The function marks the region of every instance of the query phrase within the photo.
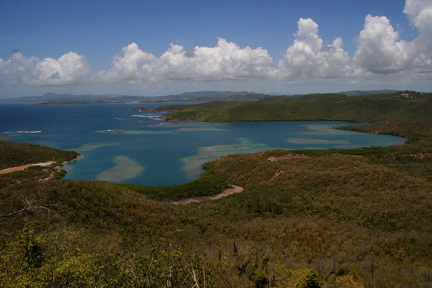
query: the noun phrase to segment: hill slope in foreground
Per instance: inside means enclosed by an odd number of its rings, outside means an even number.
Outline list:
[[[394,109],[386,108],[383,118],[370,119],[371,124],[355,129],[377,133],[390,133],[410,138],[406,145],[390,147],[373,147],[351,150],[311,150],[297,151],[275,150],[257,154],[240,154],[223,157],[205,165],[207,171],[198,181],[171,187],[148,187],[91,181],[54,180],[36,181],[46,177],[38,174],[46,168],[34,168],[0,175],[0,287],[11,287],[199,287],[432,287],[432,167],[431,120],[414,112],[414,104],[400,106],[395,99]],[[230,184],[242,187],[244,191],[222,199],[187,205],[174,205],[171,200],[213,194]],[[0,155],[6,155],[12,146],[23,152],[18,157],[26,159],[36,147],[4,142],[0,147]],[[37,161],[72,160],[76,155],[46,148],[36,148],[51,152]],[[319,99],[287,100],[309,102],[311,109],[320,109],[313,101],[324,101]],[[21,161],[5,159],[1,167],[12,166]],[[425,108],[430,99],[420,95],[419,100]],[[373,105],[385,105],[377,99]],[[345,113],[353,114],[361,108]]]

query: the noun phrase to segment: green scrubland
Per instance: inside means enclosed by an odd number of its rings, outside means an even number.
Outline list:
[[[409,91],[387,94],[380,94],[361,96],[348,96],[341,94],[317,94],[307,95],[297,98],[285,96],[265,98],[254,102],[212,102],[195,105],[189,107],[181,106],[181,110],[169,114],[165,116],[167,120],[193,120],[215,122],[271,121],[314,120],[368,122],[389,121],[404,121],[431,120],[432,93],[422,93]],[[165,106],[157,108],[163,110]]]
[[[13,143],[0,140],[0,170],[5,168],[18,166],[27,164],[31,164],[50,161],[54,161],[60,164],[65,161],[68,161],[77,157],[78,153],[71,151],[63,151],[32,144],[20,143]]]
[[[432,143],[431,94],[405,91],[391,94],[349,97],[342,95],[308,95],[300,98],[274,97],[250,103],[211,103],[188,107],[167,115],[167,119],[214,121],[336,120],[366,122],[371,124],[345,128],[364,132],[393,134],[409,138],[405,145],[386,147],[371,147],[348,150],[306,150],[298,151],[274,150],[256,154],[240,154],[225,156],[205,165],[206,171],[199,180],[187,184],[168,187],[146,187],[134,185],[118,185],[106,182],[56,179],[36,181],[39,176],[32,169],[0,175],[0,287],[372,287],[432,287]],[[72,160],[77,154],[1,141],[0,156],[14,149],[18,156],[1,159],[2,168],[25,164],[26,155],[38,148],[48,152],[35,162]],[[191,197],[216,194],[231,184],[243,187],[243,192],[219,200],[187,205],[174,205],[170,201]]]

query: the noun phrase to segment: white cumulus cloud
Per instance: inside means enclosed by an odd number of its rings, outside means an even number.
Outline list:
[[[63,55],[58,59],[46,58],[39,62],[37,62],[30,81],[34,84],[39,85],[58,85],[82,83],[87,81],[91,74],[91,69],[87,62],[85,61],[84,56],[78,54],[74,52],[70,52]]]
[[[342,39],[338,37],[334,40],[332,44],[324,46],[322,38],[318,35],[318,24],[309,18],[307,19],[300,18],[298,22],[298,31],[294,36],[296,37],[294,44],[287,49],[283,59],[279,61],[279,70],[282,77],[289,78],[331,78],[343,75],[347,69],[346,65],[350,58],[347,52],[342,49]]]
[[[407,15],[412,23],[419,31],[419,36],[413,41],[416,51],[416,57],[413,64],[414,68],[420,72],[432,72],[432,2],[429,0],[407,0],[404,11]]]
[[[393,28],[390,23],[389,19],[383,16],[375,16],[368,15],[365,20],[364,28],[360,33],[358,40],[358,49],[354,56],[354,62],[357,66],[374,73],[378,73],[387,74],[396,72],[408,68],[411,64],[415,56],[415,52],[412,43],[405,41],[398,41],[399,35]]]
[[[88,81],[91,76],[91,71],[90,67],[82,55],[72,52],[62,55],[59,59],[47,58],[42,60],[34,56],[28,57],[23,56],[20,52],[16,52],[7,60],[0,59],[0,73],[1,77],[0,84],[9,86],[19,85],[35,85],[39,86],[48,85],[61,85],[82,83]]]
[[[432,33],[431,29],[432,23],[432,2],[428,0],[406,0],[405,8],[404,9],[404,13],[407,14],[413,25],[419,29],[421,36],[431,35]]]
[[[10,59],[4,60],[0,57],[0,86],[11,86],[20,85],[24,84],[29,77],[29,71],[33,70],[36,64],[40,60],[36,57],[24,57],[21,52],[16,52],[11,55]]]
[[[202,47],[186,48],[180,45],[172,44],[169,49],[158,58],[149,53],[142,51],[135,42],[123,48],[123,56],[116,56],[110,68],[107,72],[102,73],[102,78],[108,81],[125,81],[133,83],[135,82],[184,80],[199,81],[251,78],[257,77],[261,78],[270,76],[274,71],[273,60],[266,50],[262,48],[253,49],[249,47],[241,48],[235,43],[226,41],[225,39],[219,38],[216,47]]]
[[[331,42],[325,42],[319,34],[319,25],[311,19],[300,18],[297,23],[298,27],[293,43],[286,50],[275,66],[272,56],[263,48],[243,47],[219,37],[215,46],[204,46],[186,47],[172,43],[165,52],[158,57],[141,49],[135,42],[122,48],[121,54],[113,57],[111,64],[107,69],[94,73],[83,56],[72,51],[57,58],[40,58],[33,56],[27,57],[19,52],[14,53],[7,59],[0,58],[0,87],[16,87],[55,86],[79,84],[95,84],[99,87],[122,85],[129,87],[144,85],[159,87],[170,85],[198,85],[202,82],[208,84],[213,81],[224,83],[247,83],[241,80],[251,80],[246,84],[257,83],[266,83],[270,87],[275,83],[290,84],[297,83],[342,83],[378,83],[388,85],[395,83],[426,83],[424,87],[430,87],[429,81],[432,77],[432,0],[406,0],[404,11],[411,23],[418,30],[418,35],[413,41],[405,41],[392,25],[387,17],[366,15],[363,29],[356,38],[358,48],[350,55],[343,48],[342,38],[338,37]]]
[[[267,50],[260,48],[253,49],[249,47],[241,48],[235,43],[226,41],[225,39],[219,38],[216,47],[201,47],[197,46],[192,49],[187,49],[178,45],[171,45],[171,48],[160,57],[160,71],[165,78],[174,80],[183,79],[215,80],[268,77],[273,71],[273,61]]]
[[[102,78],[106,81],[111,82],[129,82],[133,83],[138,82],[143,82],[155,80],[152,74],[153,66],[157,58],[150,53],[145,52],[140,49],[136,43],[132,43],[122,49],[123,55],[122,57],[118,56],[115,57],[111,65],[111,69],[109,71],[100,73]]]
[[[407,0],[404,11],[413,25],[419,32],[419,36],[412,41],[400,40],[399,34],[393,27],[387,17],[383,16],[374,16],[368,15],[365,19],[364,29],[360,33],[358,39],[358,49],[354,56],[354,63],[356,67],[362,69],[363,71],[381,74],[390,74],[402,71],[409,72],[432,72],[432,2],[429,0]]]

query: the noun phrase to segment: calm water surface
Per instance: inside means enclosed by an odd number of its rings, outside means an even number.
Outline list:
[[[404,138],[387,135],[378,135],[331,129],[334,127],[357,124],[346,122],[322,122],[308,121],[241,123],[220,124],[196,122],[165,122],[160,117],[165,113],[131,110],[141,104],[42,105],[20,104],[0,104],[0,139],[9,141],[33,143],[61,149],[76,151],[83,155],[80,159],[65,166],[67,173],[66,179],[85,179],[138,184],[152,186],[182,184],[198,178],[203,171],[201,165],[224,155],[239,153],[253,153],[277,148],[290,149],[318,149],[339,148],[343,149],[366,146],[385,146],[404,143]],[[153,107],[161,104],[156,103],[143,105],[147,107]]]

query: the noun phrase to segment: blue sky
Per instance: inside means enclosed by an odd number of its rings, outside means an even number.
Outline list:
[[[408,89],[431,92],[432,66],[432,2],[428,0],[361,0],[356,1],[336,0],[304,0],[300,1],[282,0],[253,0],[247,1],[225,0],[214,1],[200,0],[159,0],[155,1],[121,0],[60,0],[0,0],[0,97],[39,95],[49,91],[61,93],[90,94],[123,94],[151,96],[202,90],[245,90],[257,92],[293,94],[297,93],[330,92],[359,89]]]

